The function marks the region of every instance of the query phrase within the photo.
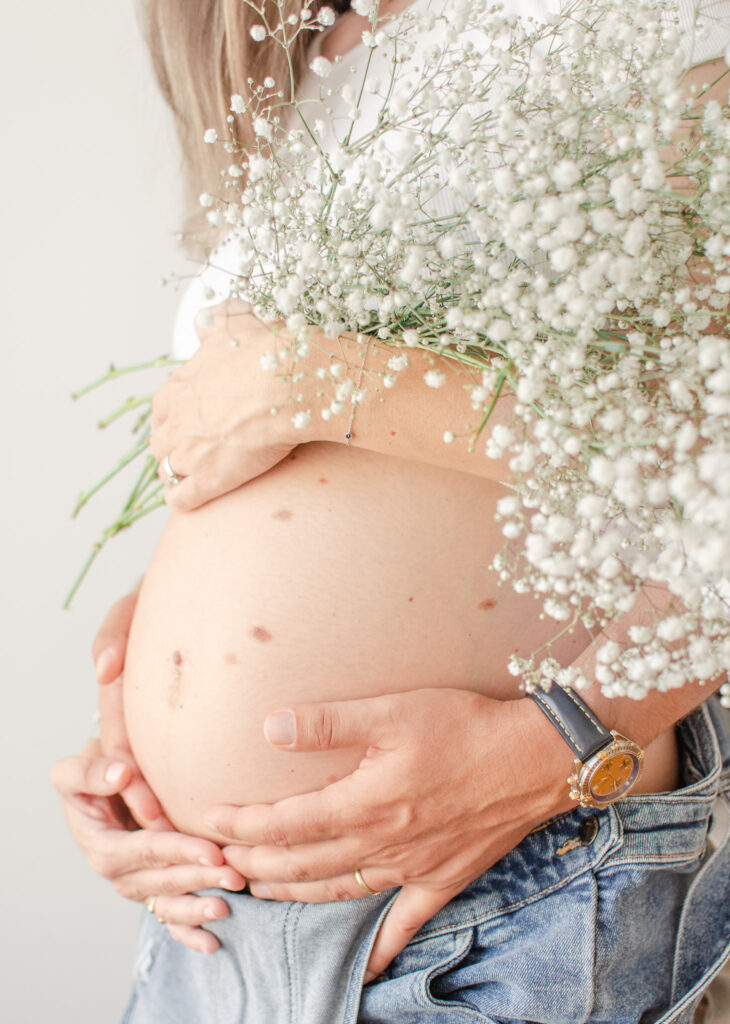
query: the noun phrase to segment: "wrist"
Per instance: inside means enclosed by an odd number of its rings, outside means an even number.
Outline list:
[[[528,696],[511,701],[518,750],[524,751],[535,768],[537,779],[535,798],[536,825],[556,815],[574,809],[576,805],[569,795],[570,789],[567,780],[573,770],[574,755],[534,701]]]

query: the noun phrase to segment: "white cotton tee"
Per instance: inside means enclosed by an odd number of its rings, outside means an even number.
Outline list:
[[[730,53],[730,0],[675,0],[681,34],[680,44],[688,68]],[[349,81],[361,82],[370,49],[361,42],[336,62],[324,82],[309,69],[296,93],[298,101],[306,105],[308,122],[313,123],[318,117],[336,132],[338,123],[349,123],[350,104],[342,95]],[[198,346],[194,325],[195,316],[204,306],[222,301],[229,293],[230,274],[235,272],[235,245],[225,241],[211,257],[210,265],[190,283],[180,303],[174,327],[173,350],[177,358],[188,358]],[[505,15],[540,21],[559,10],[561,0],[504,0],[503,6]],[[386,44],[373,50],[368,78],[377,80],[379,74],[387,82],[392,60],[390,46]],[[382,98],[365,94],[359,106],[358,132],[364,131],[368,124],[374,124],[382,103]],[[417,16],[421,11],[427,27],[429,13],[440,13],[450,0],[415,0],[406,10]],[[438,217],[453,211],[455,200],[444,187],[433,201],[432,213]],[[426,29],[419,37],[421,51],[438,39],[438,28]],[[316,33],[311,45],[309,63],[318,55],[324,33]],[[326,113],[320,99],[322,85],[332,93],[326,98],[333,115]],[[324,147],[334,142],[335,136],[331,130],[321,140]]]

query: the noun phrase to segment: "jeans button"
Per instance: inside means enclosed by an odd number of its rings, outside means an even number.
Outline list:
[[[581,844],[585,846],[591,845],[596,838],[599,832],[599,824],[596,816],[592,815],[583,821],[579,828],[578,834]]]

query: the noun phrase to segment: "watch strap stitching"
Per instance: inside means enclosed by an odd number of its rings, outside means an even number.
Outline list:
[[[588,718],[591,723],[603,733],[607,732],[605,727],[592,713],[586,704],[569,688],[563,688],[566,695],[576,707],[579,710]]]
[[[573,748],[577,748],[578,744],[577,738],[572,734],[566,722],[560,718],[550,704],[544,699],[542,691],[534,691],[531,695],[536,701],[544,712],[552,719],[556,727]]]

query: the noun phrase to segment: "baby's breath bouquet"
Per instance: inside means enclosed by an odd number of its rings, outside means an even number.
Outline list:
[[[509,458],[511,475],[497,511],[506,543],[492,565],[503,581],[538,596],[560,634],[581,622],[596,632],[629,611],[643,586],[665,584],[673,598],[651,625],[632,628],[627,643],[603,643],[596,677],[607,695],[642,696],[696,679],[713,680],[730,665],[730,123],[727,98],[700,103],[704,87],[687,97],[681,86],[684,65],[674,3],[656,0],[567,0],[547,21],[513,17],[488,0],[421,0],[396,18],[379,20],[374,0],[355,0],[355,10],[371,19],[358,63],[312,58],[319,94],[289,99],[293,83],[251,82],[251,97],[232,96],[228,126],[209,129],[205,142],[227,147],[231,166],[220,187],[200,197],[212,225],[227,228],[228,294],[245,299],[264,322],[285,325],[263,362],[272,372],[307,375],[310,348],[319,331],[333,339],[346,332],[393,349],[386,368],[367,387],[319,369],[321,409],[298,409],[294,423],[351,414],[354,405],[397,385],[413,348],[434,356],[423,387],[444,385],[443,359],[461,364],[469,384],[475,424],[443,423],[444,444],[470,430],[477,458]],[[335,21],[330,9],[272,21],[275,5],[246,0],[261,15],[253,39],[271,38],[288,53],[299,33],[315,33]],[[549,645],[527,659],[513,657],[510,668],[531,689],[555,678],[564,685],[588,686],[589,679],[551,659]],[[253,121],[256,143],[245,150],[237,143],[237,121],[246,114]],[[500,395],[514,398],[511,424],[489,422]]]

